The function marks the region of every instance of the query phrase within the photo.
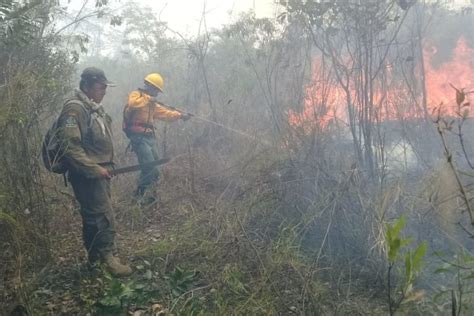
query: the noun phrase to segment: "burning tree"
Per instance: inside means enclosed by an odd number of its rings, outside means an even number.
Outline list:
[[[320,59],[328,63],[345,100],[348,127],[352,137],[354,153],[360,166],[364,167],[372,176],[378,171],[378,165],[374,152],[373,146],[380,142],[376,135],[377,124],[383,119],[385,105],[387,104],[387,87],[391,66],[387,59],[407,16],[409,7],[402,9],[392,1],[383,1],[335,1],[331,2],[307,1],[291,1],[285,4],[290,18],[295,16],[299,19],[303,18],[314,44],[319,50],[321,54]]]
[[[305,28],[317,50],[313,55],[311,81],[305,88],[306,96],[303,113],[289,111],[290,124],[302,127],[306,131],[326,129],[333,121],[338,129],[346,124],[352,139],[354,155],[359,166],[363,167],[371,175],[383,175],[386,157],[384,149],[387,145],[385,126],[397,126],[387,121],[400,122],[397,128],[406,142],[414,144],[424,143],[418,132],[409,131],[410,127],[433,132],[432,121],[434,110],[442,103],[446,115],[453,115],[455,107],[450,101],[454,92],[449,83],[459,86],[471,86],[472,66],[469,62],[472,51],[466,39],[461,37],[450,45],[435,44],[425,35],[427,26],[433,24],[438,10],[445,16],[451,16],[448,11],[442,11],[439,3],[404,1],[402,5],[394,1],[334,1],[330,3],[321,1],[291,1],[283,3],[287,10],[284,15],[292,23],[304,21]],[[439,60],[439,51],[454,50],[448,59]],[[424,160],[426,155],[417,155]]]

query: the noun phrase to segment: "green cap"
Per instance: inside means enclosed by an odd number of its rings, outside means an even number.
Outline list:
[[[108,86],[115,86],[115,84],[107,79],[103,70],[100,69],[95,67],[88,67],[83,70],[83,71],[81,75],[81,79],[88,81],[91,81],[99,83],[105,84]]]

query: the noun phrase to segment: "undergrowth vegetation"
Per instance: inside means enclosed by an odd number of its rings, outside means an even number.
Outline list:
[[[464,136],[472,132],[467,90],[453,88],[454,116],[429,115],[418,67],[407,68],[408,61],[422,66],[422,26],[426,28],[442,16],[459,32],[465,34],[463,21],[439,3],[384,1],[371,5],[364,2],[355,8],[351,1],[318,2],[296,1],[277,6],[284,12],[277,18],[258,18],[251,12],[240,15],[237,20],[212,31],[203,26],[194,37],[179,33],[147,9],[126,1],[119,11],[112,1],[97,1],[72,15],[54,1],[0,1],[0,159],[0,313],[22,315],[329,315],[439,314],[470,315],[474,309],[474,261],[472,253],[472,141]],[[103,104],[114,120],[115,162],[119,167],[137,163],[121,130],[121,117],[127,93],[139,86],[147,73],[158,70],[165,78],[163,101],[196,114],[189,121],[158,125],[156,132],[161,156],[172,159],[160,169],[159,204],[145,209],[131,200],[137,176],[129,173],[112,179],[119,256],[132,264],[134,275],[119,280],[102,269],[88,269],[81,239],[81,220],[74,196],[62,177],[45,172],[40,163],[41,138],[62,107],[63,98],[77,86],[77,72],[90,65],[102,67],[118,88],[109,88]],[[395,107],[398,114],[411,107],[420,110],[415,120],[402,117],[385,121],[376,106]],[[330,95],[344,94],[348,122],[336,117]],[[110,36],[110,42],[89,42],[96,29]],[[391,88],[403,94],[388,103]],[[339,57],[348,54],[354,59],[348,64]],[[357,99],[350,91],[354,85],[359,88]],[[144,21],[153,27],[142,33]]]

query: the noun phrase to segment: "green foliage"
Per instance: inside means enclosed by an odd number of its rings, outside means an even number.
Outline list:
[[[245,286],[244,275],[239,267],[233,264],[227,264],[223,269],[221,278],[225,285],[228,286],[231,291],[238,295],[245,295],[249,294],[249,289]]]
[[[14,229],[19,229],[20,227],[18,223],[15,219],[15,218],[8,214],[9,213],[1,212],[0,210],[0,222],[3,221],[10,225],[10,226],[16,228]]]
[[[269,151],[257,154],[244,139],[243,146],[216,126],[217,133],[205,133],[201,139],[215,143],[201,151],[195,126],[191,131],[188,123],[184,129],[171,129],[171,155],[177,154],[177,167],[163,189],[173,191],[170,199],[179,200],[179,206],[169,205],[170,217],[176,216],[177,232],[171,231],[172,221],[163,220],[163,237],[156,242],[148,259],[165,263],[160,268],[164,275],[160,275],[148,264],[137,266],[138,274],[127,280],[118,279],[106,274],[101,281],[100,293],[81,296],[86,305],[98,307],[98,314],[120,314],[128,307],[146,304],[155,299],[166,300],[173,314],[195,315],[200,314],[294,314],[302,306],[301,314],[328,314],[327,306],[341,313],[336,304],[349,302],[338,295],[337,302],[326,303],[337,277],[337,284],[345,282],[344,274],[334,267],[345,264],[338,255],[343,252],[351,260],[367,256],[360,249],[370,252],[374,245],[369,245],[372,235],[357,232],[370,229],[371,207],[363,207],[368,212],[359,214],[350,189],[358,192],[358,200],[365,200],[364,192],[332,175],[342,170],[321,167],[323,150],[309,154],[304,159],[305,169],[298,165],[298,157],[284,145],[284,155],[292,156],[289,166],[275,162],[275,155]],[[192,112],[205,116],[212,101],[218,111],[216,120],[224,126],[237,126],[240,130],[253,131],[260,137],[275,136],[267,131],[269,114],[275,114],[285,122],[288,104],[304,103],[305,77],[312,63],[312,48],[301,44],[306,41],[298,28],[281,30],[272,19],[259,19],[248,13],[221,31],[213,31],[196,39],[167,37],[168,27],[148,9],[131,7],[123,17],[112,16],[111,24],[118,25],[123,21],[125,30],[122,43],[132,47],[125,60],[104,58],[88,61],[104,67],[109,77],[122,80],[118,94],[124,94],[142,81],[142,75],[152,68],[165,74],[167,87],[166,96],[170,102],[181,103]],[[13,207],[1,207],[9,212],[0,213],[0,220],[21,225],[21,215],[27,206],[35,215],[33,220],[54,218],[47,210],[59,202],[51,202],[49,193],[42,190],[44,183],[34,162],[36,139],[41,130],[42,118],[52,114],[59,107],[72,72],[71,63],[60,50],[59,37],[44,39],[39,35],[41,23],[28,26],[27,22],[40,20],[40,15],[26,21],[15,21],[19,7],[1,5],[0,10],[6,29],[2,39],[23,44],[4,49],[14,62],[6,66],[6,87],[2,92],[1,130],[9,132],[2,138],[5,148],[0,151],[4,166],[11,167],[0,184],[1,202]],[[350,2],[290,1],[286,8],[305,11],[311,25],[325,30],[330,37],[348,33],[355,46],[366,41],[342,30],[344,15],[367,23],[356,30],[380,31],[393,22],[394,17],[389,9],[387,20],[379,21],[372,9],[390,2],[363,3],[352,12]],[[411,239],[401,235],[407,221],[402,218],[386,230],[387,257],[390,267],[399,268],[401,282],[396,292],[399,298],[392,301],[398,305],[408,299],[418,275],[423,269],[427,247],[425,242],[411,249]],[[87,49],[88,36],[73,34],[68,42],[79,47],[75,60]],[[124,216],[144,226],[148,221],[144,212],[127,208]],[[346,297],[354,297],[358,289],[353,290],[351,277]],[[32,38],[39,40],[27,48],[35,54],[20,49]],[[296,34],[301,43],[285,37],[286,32]],[[310,142],[323,143],[325,139],[313,134]],[[110,1],[96,0],[97,9],[107,5]],[[182,154],[183,143],[189,143],[189,155]],[[461,279],[469,282],[474,276],[472,270]],[[362,217],[361,223],[342,224]],[[112,110],[120,117],[121,109],[117,105]],[[127,163],[126,157],[118,156],[119,163]],[[385,44],[381,41],[376,43],[379,52]],[[326,286],[320,279],[333,278]],[[257,160],[265,161],[266,166],[255,164]],[[355,24],[352,19],[345,27],[350,28]],[[192,181],[192,194],[186,191]],[[15,157],[29,157],[21,162]],[[207,171],[204,162],[213,167]],[[177,263],[181,265],[166,273]],[[209,96],[204,92],[208,83]],[[130,191],[124,190],[124,200]],[[364,297],[366,288],[359,292]],[[31,6],[28,13],[35,14]],[[359,310],[371,310],[365,306]]]
[[[197,271],[185,271],[178,266],[174,270],[174,271],[165,275],[165,279],[170,287],[172,295],[178,297],[187,292],[190,288],[193,283],[196,279],[197,275]]]
[[[2,1],[0,4],[0,24],[1,28],[0,33],[0,40],[5,43],[12,38],[13,34],[18,34],[19,39],[20,39],[26,42],[30,27],[29,29],[30,24],[28,15],[23,15],[20,13],[25,11],[25,7],[20,7],[20,2],[14,1]]]
[[[102,298],[98,302],[98,308],[101,313],[109,313],[111,314],[123,312],[124,309],[132,305],[137,306],[143,306],[159,296],[160,292],[158,288],[153,285],[152,283],[141,280],[133,280],[123,281],[113,276],[106,272],[104,272],[105,290]]]
[[[427,242],[425,241],[419,245],[412,251],[408,251],[405,255],[405,278],[406,282],[409,286],[413,285],[416,277],[422,270],[425,264],[423,259],[426,253],[427,249]]]
[[[7,45],[18,45],[25,46],[30,45],[32,40],[41,37],[45,27],[50,21],[50,17],[49,15],[57,5],[56,1],[50,0],[41,1],[35,0],[20,1],[16,0],[4,0],[0,2],[0,43]]]
[[[400,233],[406,224],[406,220],[402,215],[393,225],[387,224],[386,227],[387,258],[389,263],[388,274],[388,285],[390,313],[392,314],[399,306],[405,300],[410,297],[417,276],[422,272],[425,262],[423,259],[427,250],[427,243],[423,242],[416,246],[416,248],[412,250],[407,250],[408,245],[412,242],[411,238],[403,238]],[[394,300],[391,296],[392,291],[391,286],[392,277],[391,273],[393,267],[400,264],[403,264],[403,272],[399,270],[403,277],[403,281],[399,287],[399,297]]]
[[[386,241],[388,248],[388,259],[391,264],[395,263],[398,258],[399,260],[400,254],[400,250],[405,247],[411,243],[411,239],[403,239],[399,236],[401,229],[405,226],[406,222],[405,218],[403,216],[392,226],[389,224],[386,225],[387,230],[386,231]]]
[[[443,276],[444,280],[443,285],[438,288],[433,300],[437,304],[444,304],[446,300],[451,300],[452,308],[456,310],[456,315],[461,315],[463,310],[469,311],[474,309],[474,300],[472,295],[474,292],[474,255],[467,253],[463,253],[457,254],[450,259],[448,258],[440,252],[436,252],[435,255],[443,262],[435,271],[435,273]]]
[[[275,261],[280,263],[291,262],[296,262],[303,257],[301,253],[301,244],[300,225],[294,225],[283,222],[279,228],[279,233],[277,238],[273,246],[273,251],[272,255]]]
[[[164,276],[165,280],[166,280],[170,290],[173,298],[172,302],[172,306],[170,312],[177,310],[180,315],[200,315],[203,309],[202,305],[197,298],[192,295],[188,298],[185,298],[186,295],[192,292],[192,288],[194,284],[197,280],[198,274],[196,271],[185,271],[177,265],[174,270]],[[178,304],[182,299],[183,303],[178,309]]]
[[[115,23],[123,23],[125,27],[123,44],[129,44],[134,55],[138,55],[162,63],[161,59],[168,57],[170,48],[171,49],[177,44],[165,35],[167,24],[159,21],[150,8],[140,6],[135,3],[133,4],[128,4],[123,12],[123,18],[118,21],[117,18],[111,20]]]

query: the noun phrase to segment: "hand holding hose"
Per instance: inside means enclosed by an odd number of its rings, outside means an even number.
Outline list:
[[[171,110],[179,112],[181,114],[180,119],[183,119],[181,120],[185,121],[189,120],[192,116],[193,118],[194,114],[187,112],[169,105],[163,103],[157,100],[155,96],[150,99],[150,103],[151,102],[156,105],[156,104],[163,107],[167,108]]]

